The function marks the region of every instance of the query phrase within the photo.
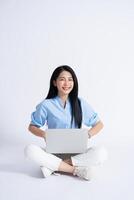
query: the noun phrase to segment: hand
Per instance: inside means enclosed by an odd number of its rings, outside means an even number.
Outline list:
[[[46,132],[44,131],[42,131],[42,136],[46,141]]]
[[[90,139],[92,136],[90,132],[88,130],[88,138]]]

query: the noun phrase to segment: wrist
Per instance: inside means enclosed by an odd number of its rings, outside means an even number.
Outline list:
[[[88,137],[89,139],[93,136],[92,135],[89,131],[88,133]]]
[[[42,132],[42,137],[45,138],[46,136],[46,134],[43,130]]]

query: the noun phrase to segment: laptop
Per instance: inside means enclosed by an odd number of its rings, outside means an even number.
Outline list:
[[[50,153],[59,154],[70,154],[79,153],[83,153],[87,150],[88,140],[88,130],[86,129],[47,129],[46,132],[46,152]]]

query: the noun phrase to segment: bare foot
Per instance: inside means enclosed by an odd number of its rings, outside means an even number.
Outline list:
[[[63,160],[64,162],[68,164],[73,166],[71,159],[67,159]]]

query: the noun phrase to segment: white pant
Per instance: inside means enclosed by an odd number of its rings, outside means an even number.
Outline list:
[[[50,169],[54,171],[58,171],[59,166],[62,160],[62,159],[52,154],[46,152],[40,147],[32,144],[27,146],[26,146],[24,150],[26,157],[27,157],[32,160],[36,162],[40,167],[45,167]],[[87,167],[99,165],[103,163],[107,158],[107,152],[104,147],[90,147],[85,153],[76,155],[75,156],[71,156],[72,164],[75,166],[89,166]]]

